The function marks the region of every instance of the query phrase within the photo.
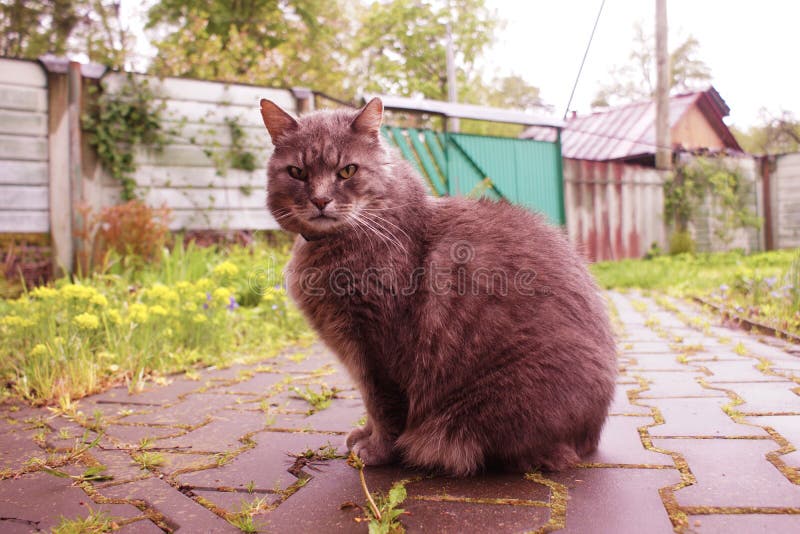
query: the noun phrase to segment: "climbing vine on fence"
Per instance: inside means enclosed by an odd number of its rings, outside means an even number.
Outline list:
[[[166,134],[163,127],[164,100],[159,98],[150,85],[147,78],[134,76],[128,72],[121,85],[113,90],[108,90],[102,86],[91,86],[89,104],[82,118],[82,128],[89,134],[88,142],[94,148],[101,163],[114,179],[122,183],[122,200],[131,200],[136,198],[136,183],[134,176],[136,169],[134,151],[137,146],[146,146],[160,151],[166,143]]]
[[[716,237],[725,242],[730,241],[734,229],[748,227],[760,228],[761,220],[749,207],[753,192],[749,182],[740,169],[719,158],[697,157],[678,165],[673,173],[667,177],[664,184],[665,206],[665,216],[668,223],[674,223],[676,232],[686,232],[690,221],[700,214],[702,208],[708,199],[711,203],[710,215],[716,222],[714,232]]]

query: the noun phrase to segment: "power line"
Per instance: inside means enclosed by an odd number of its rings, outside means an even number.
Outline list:
[[[593,39],[605,2],[605,0],[602,0],[594,24],[593,28],[582,59],[570,96],[563,118],[566,119],[577,86]]]

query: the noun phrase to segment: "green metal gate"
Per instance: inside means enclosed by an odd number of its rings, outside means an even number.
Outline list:
[[[408,128],[384,127],[383,132],[388,141],[399,148],[405,158],[414,164],[426,181],[432,194],[439,196],[450,195],[485,196],[498,199],[502,198],[546,215],[552,223],[562,226],[565,222],[560,142],[555,143],[523,139],[493,137],[467,134],[446,133]]]

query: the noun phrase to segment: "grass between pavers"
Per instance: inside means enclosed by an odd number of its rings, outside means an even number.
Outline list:
[[[684,254],[646,259],[595,263],[591,268],[601,286],[608,289],[621,289],[632,288],[656,290],[680,297],[700,297],[723,308],[733,314],[760,322],[769,326],[797,334],[800,333],[800,250],[792,249],[746,255],[740,252]]]
[[[221,366],[260,360],[274,355],[287,346],[312,339],[311,332],[297,310],[290,303],[282,284],[282,270],[289,257],[289,242],[279,244],[201,248],[191,244],[163,250],[160,261],[148,264],[111,260],[102,272],[82,277],[59,279],[53,285],[34,288],[14,300],[0,299],[0,377],[6,385],[0,395],[21,397],[35,404],[64,403],[124,382],[134,391],[149,381],[164,382],[166,375],[211,365]]]

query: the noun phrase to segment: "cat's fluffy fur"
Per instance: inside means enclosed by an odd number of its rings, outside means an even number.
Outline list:
[[[596,449],[612,396],[616,371],[615,347],[602,299],[584,264],[560,230],[547,225],[542,217],[506,202],[430,197],[413,167],[381,139],[382,104],[376,98],[359,111],[340,110],[314,113],[296,121],[271,102],[262,100],[262,116],[276,146],[268,165],[268,207],[283,229],[299,233],[287,271],[288,290],[323,341],[336,353],[360,388],[368,413],[367,426],[351,431],[346,444],[370,466],[399,459],[409,465],[462,476],[492,465],[511,470],[564,469]],[[336,174],[350,163],[359,166],[353,176],[345,179]],[[299,167],[306,176],[291,178],[288,167]]]

